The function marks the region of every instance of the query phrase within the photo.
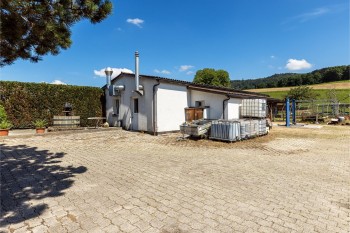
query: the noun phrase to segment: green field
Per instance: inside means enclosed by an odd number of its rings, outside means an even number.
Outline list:
[[[349,98],[350,93],[350,89],[334,89],[336,90],[332,90],[336,93],[337,99],[341,102],[346,102],[346,103],[350,102],[350,96]],[[271,97],[279,99],[284,99],[288,92],[286,89],[285,91],[281,91],[265,92],[261,92],[261,93],[269,95]],[[328,95],[329,95],[330,90],[324,89],[315,89],[312,91],[318,94],[318,95],[317,99],[322,100],[329,99]]]
[[[297,110],[297,119],[300,120],[304,117],[303,121],[311,121],[309,120],[315,121],[316,112],[323,117],[330,117],[338,115],[349,115],[349,108],[346,104],[350,104],[350,80],[340,81],[325,83],[320,84],[308,85],[317,96],[315,101],[310,102],[298,103],[297,106],[299,113]],[[249,91],[257,92],[269,95],[270,97],[279,99],[283,101],[291,88],[296,88],[296,86],[292,87],[267,88],[261,89],[250,89]],[[334,113],[332,108],[330,98],[335,93],[338,102],[342,103],[344,105],[339,105],[338,113]],[[284,120],[284,110],[279,109],[279,111],[274,120]],[[311,116],[307,116],[308,113]],[[326,121],[322,118],[325,123]]]
[[[317,99],[322,100],[329,99],[329,94],[331,90],[335,92],[338,100],[341,102],[350,102],[350,87],[349,89],[350,80],[341,80],[343,81],[338,81],[319,84],[309,85],[308,86],[312,88],[314,92],[318,94]],[[274,98],[280,99],[284,99],[290,89],[296,87],[284,87],[280,88],[273,88],[261,89],[260,88],[261,92],[257,89],[252,90],[255,92],[259,92],[265,94],[269,95]]]

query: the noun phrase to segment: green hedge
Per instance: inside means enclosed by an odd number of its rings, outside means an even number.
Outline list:
[[[86,119],[89,117],[98,116],[104,116],[105,112],[104,110],[105,102],[104,92],[101,88],[81,86],[59,85],[40,83],[28,83],[20,82],[0,81],[0,104],[3,105],[7,113],[8,119],[10,121],[14,124],[14,128],[32,128],[33,126],[32,122],[38,119],[45,119],[51,126],[52,124],[54,115],[63,115],[64,105],[67,101],[73,105],[73,115],[80,116],[81,122],[81,126],[93,126],[93,123]]]

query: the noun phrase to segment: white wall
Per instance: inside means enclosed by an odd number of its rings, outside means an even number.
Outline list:
[[[139,100],[139,112],[137,115],[138,120],[136,129],[133,127],[134,130],[149,132],[153,132],[153,85],[156,84],[156,80],[151,79],[147,78],[144,78],[140,76],[139,84],[143,86],[143,95],[141,96],[135,92],[133,92],[133,94],[132,98],[138,98]],[[136,117],[136,114],[131,114],[135,117]],[[133,78],[130,79],[134,82]],[[135,88],[135,84],[133,84],[134,86],[134,90]]]
[[[228,98],[227,97],[223,95],[210,93],[201,91],[191,90],[190,106],[193,107],[195,106],[195,101],[203,101],[205,102],[205,106],[209,106],[209,114],[208,118],[211,119],[222,119],[223,117],[223,100]]]
[[[158,87],[157,94],[157,125],[158,129],[157,132],[162,132],[179,130],[180,126],[185,120],[185,115],[184,108],[188,107],[187,102],[187,90],[186,86],[182,86],[174,84],[161,83]]]
[[[115,103],[115,98],[110,97],[109,94],[107,87],[105,90],[106,102],[106,120],[109,124],[110,126],[114,126],[116,119],[115,120],[113,116],[112,117],[113,113],[113,106]]]
[[[132,79],[127,77],[121,77],[121,78],[112,82],[112,85],[124,85],[126,90],[122,91],[121,92],[121,97],[109,96],[108,89],[104,90],[106,91],[106,114],[107,120],[110,125],[110,126],[114,126],[118,120],[121,120],[124,128],[129,129],[130,125],[131,113],[130,105],[131,106],[130,98],[135,85]],[[114,115],[113,114],[115,110],[115,100],[116,98],[120,98],[120,105],[119,114],[118,116]]]
[[[242,104],[242,99],[231,98],[231,99],[227,101],[227,105],[225,111],[225,119],[231,120],[232,119],[239,119],[240,115],[240,107]]]

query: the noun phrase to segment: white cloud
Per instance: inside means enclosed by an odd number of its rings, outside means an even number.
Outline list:
[[[59,80],[55,80],[53,81],[49,84],[62,85],[67,85],[67,84]]]
[[[270,58],[272,59],[277,58],[273,55],[271,55]]]
[[[321,17],[324,17],[331,14],[337,14],[340,12],[344,11],[348,11],[348,3],[344,3],[340,4],[335,4],[319,7],[295,16],[287,18],[287,19],[280,24],[285,24],[297,22],[300,23],[304,23],[308,21],[317,19]]]
[[[138,18],[134,18],[134,19],[129,18],[128,20],[127,18],[127,22],[135,25],[141,28],[142,28],[142,24],[144,23],[144,20]]]
[[[293,70],[293,71],[297,70],[308,69],[312,67],[312,64],[311,64],[304,59],[299,60],[295,59],[289,59],[287,62],[286,66],[284,67],[287,68],[289,70]]]
[[[112,75],[112,79],[118,76],[121,72],[126,73],[132,73],[134,72],[126,68],[112,68],[113,72]],[[105,69],[107,68],[105,68],[98,70],[94,70],[94,74],[97,76],[106,78]]]
[[[161,70],[161,71],[157,69],[155,69],[154,72],[158,74],[171,74],[171,72],[167,70]]]
[[[181,65],[179,71],[181,72],[186,71],[194,67],[195,66],[189,65]]]
[[[190,75],[194,74],[194,72],[193,71],[189,71],[185,74]]]
[[[331,11],[335,11],[335,10],[328,7],[320,7],[322,8],[317,8],[305,13],[294,16],[287,19],[286,21],[282,22],[282,24],[290,23],[292,22],[296,22],[303,23],[317,18],[327,14],[331,12]]]
[[[295,19],[299,20],[301,22],[305,22],[312,19],[323,15],[329,12],[329,9],[327,8],[317,8],[312,11],[296,16]]]

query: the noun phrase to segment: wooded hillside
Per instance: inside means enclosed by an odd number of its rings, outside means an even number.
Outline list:
[[[263,88],[288,87],[292,86],[309,85],[344,80],[349,80],[350,67],[349,65],[345,66],[338,66],[325,68],[316,70],[309,73],[302,74],[292,73],[275,74],[271,76],[265,78],[242,80],[231,80],[231,87],[238,90],[250,89]]]

